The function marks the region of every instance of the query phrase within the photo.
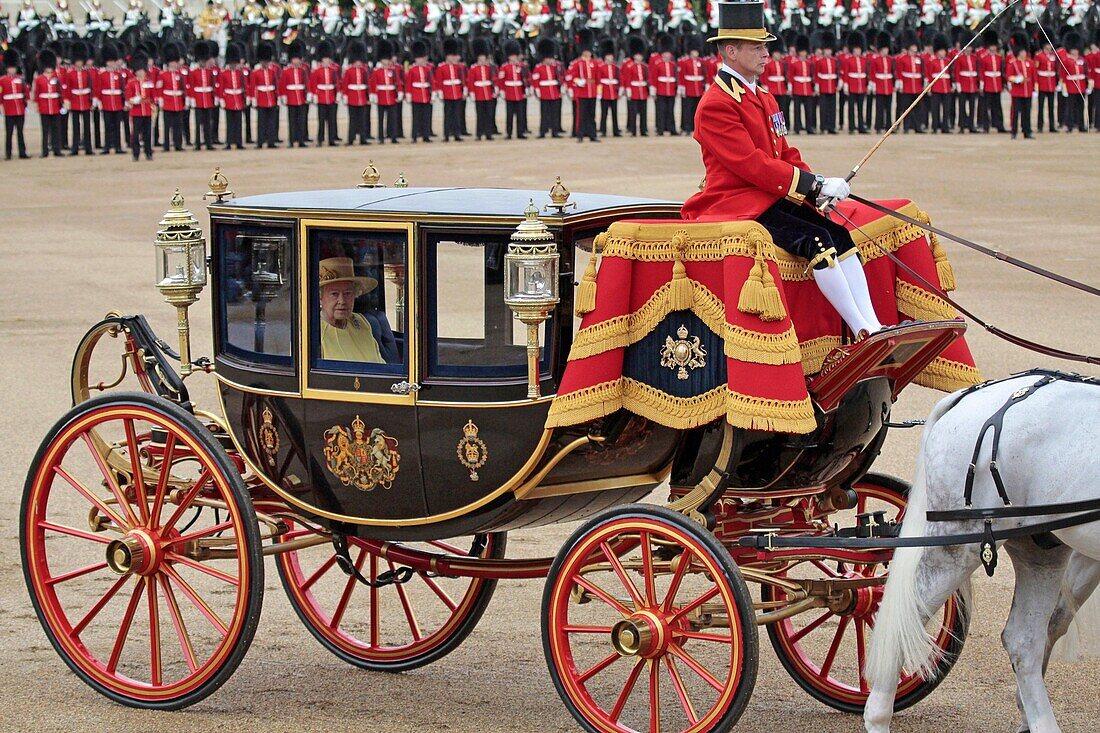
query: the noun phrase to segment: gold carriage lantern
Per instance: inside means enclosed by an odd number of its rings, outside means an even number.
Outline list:
[[[192,372],[189,343],[189,328],[187,310],[197,299],[207,282],[206,267],[206,242],[201,229],[191,213],[184,208],[184,199],[177,188],[171,202],[171,207],[160,222],[155,242],[156,252],[156,286],[168,303],[177,308],[177,326],[180,348],[181,374],[184,378]]]
[[[538,217],[538,210],[532,200],[524,212],[525,218],[511,236],[506,255],[505,301],[517,318],[527,326],[528,398],[534,399],[540,397],[539,380],[539,328],[549,317],[560,298],[558,289],[559,277],[559,255],[554,235]]]

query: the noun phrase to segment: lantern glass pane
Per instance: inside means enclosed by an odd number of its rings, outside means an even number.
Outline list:
[[[206,284],[205,255],[206,257],[205,242],[201,241],[192,243],[157,243],[158,252],[156,272],[157,287],[185,287],[196,286],[201,287]]]

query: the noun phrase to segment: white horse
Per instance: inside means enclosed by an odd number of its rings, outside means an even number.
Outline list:
[[[1055,642],[1067,632],[1075,615],[1081,634],[1097,631],[1097,597],[1081,608],[1100,581],[1100,524],[1094,523],[1054,531],[1061,545],[1044,550],[1030,537],[1012,538],[1000,544],[1012,559],[1016,582],[1012,608],[1001,638],[1016,675],[1021,721],[1018,730],[1040,733],[1059,732],[1043,678]],[[1005,412],[996,464],[1012,504],[1019,507],[1096,499],[1100,493],[1100,382],[1056,381],[1036,389]],[[958,588],[968,594],[971,574],[981,562],[978,544],[898,549],[893,556],[882,603],[876,619],[866,674],[872,685],[863,720],[869,733],[888,732],[899,669],[930,671],[935,667],[932,643],[924,624]],[[1019,391],[1036,384],[1040,377],[1032,373],[992,384],[960,398],[958,394],[943,399],[928,418],[901,535],[911,537],[983,532],[983,522],[927,522],[926,512],[962,508],[964,483],[982,426]],[[976,467],[972,506],[979,508],[1003,506],[990,473],[991,431],[985,434]],[[1056,515],[993,520],[994,532],[1061,518]]]

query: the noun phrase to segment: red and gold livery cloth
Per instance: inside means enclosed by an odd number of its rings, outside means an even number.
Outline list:
[[[731,425],[747,429],[805,434],[817,427],[806,378],[819,372],[828,353],[842,344],[843,322],[815,285],[808,262],[775,247],[766,229],[753,221],[701,222],[663,221],[619,221],[595,239],[594,252],[577,292],[576,309],[582,319],[557,396],[551,407],[546,427],[576,425],[625,409],[671,428],[690,429],[724,417]],[[928,281],[947,291],[955,288],[954,273],[938,241],[919,228],[845,201],[840,210],[857,228],[851,233],[863,259],[876,313],[886,326],[906,320],[949,320],[959,317],[954,307],[885,255],[888,251]],[[923,385],[949,392],[982,381],[966,343],[960,337],[914,380]],[[929,217],[912,202],[896,200],[880,203],[925,222]]]

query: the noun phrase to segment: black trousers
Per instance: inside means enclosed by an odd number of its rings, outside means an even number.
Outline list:
[[[596,121],[595,117],[596,109],[596,98],[588,98],[576,100],[575,107],[577,114],[577,119],[575,123],[575,128],[576,136],[581,139],[586,137],[592,140],[596,140],[597,136]]]
[[[876,132],[883,132],[890,128],[893,123],[892,108],[892,95],[888,94],[874,94],[875,112],[875,121],[874,126]]]
[[[152,158],[152,116],[144,117],[130,117],[129,119],[131,126],[131,149],[132,157],[135,161],[139,159],[139,154],[142,150],[147,158]]]
[[[165,125],[162,148],[164,152],[168,152],[170,144],[177,150],[182,150],[185,137],[187,112],[183,111],[164,111],[164,125]]]
[[[1005,129],[1000,93],[992,93],[984,92],[982,96],[983,107],[981,111],[981,126],[986,133],[992,128],[1004,133]]]
[[[288,146],[299,145],[304,145],[308,138],[307,129],[308,112],[309,106],[305,104],[300,105],[288,106]]]
[[[648,100],[627,100],[627,130],[633,137],[639,134],[648,135],[648,125],[647,114]]]
[[[838,257],[855,248],[851,235],[845,227],[830,220],[811,207],[798,205],[784,199],[779,199],[755,219],[767,229],[776,245],[795,256],[811,261],[832,249],[834,256]],[[828,261],[823,259],[815,263],[815,269],[827,267]]]
[[[815,131],[816,127],[815,98],[811,96],[797,96],[793,96],[794,104],[793,132],[798,133],[804,130],[811,132]]]
[[[927,96],[930,101],[931,115],[931,125],[932,129],[944,133],[951,131],[950,112],[952,107],[949,94],[932,93]]]
[[[232,147],[243,148],[243,143],[242,129],[243,123],[243,110],[226,110],[225,114],[226,122],[226,148]]]
[[[655,125],[657,134],[661,135],[667,132],[673,134],[677,134],[677,129],[675,121],[675,96],[670,96],[658,95],[655,99]]]
[[[24,115],[11,115],[5,117],[5,158],[10,159],[12,154],[12,146],[13,136],[17,139],[18,154],[21,158],[26,156],[26,148],[24,136]]]
[[[470,135],[467,124],[467,110],[466,99],[464,98],[459,101],[459,117],[461,133],[464,137]]]
[[[242,112],[245,132],[245,144],[253,144],[253,134],[251,114],[251,106],[246,104]]]
[[[1089,119],[1092,125],[1095,129],[1100,130],[1100,91],[1094,90],[1092,94],[1088,96],[1089,104]]]
[[[1028,97],[1011,97],[1011,132],[1014,137],[1021,127],[1025,136],[1032,136],[1031,117],[1032,98]]]
[[[405,138],[404,127],[404,114],[403,116],[404,103],[400,101],[395,105],[396,107],[395,113],[396,120],[397,138]]]
[[[72,121],[71,148],[71,153],[76,154],[81,146],[86,154],[92,154],[93,151],[91,137],[91,110],[83,111],[70,111],[69,115]]]
[[[378,141],[384,143],[386,137],[389,137],[392,143],[397,143],[400,132],[399,123],[399,117],[400,107],[397,103],[390,105],[377,105]]]
[[[335,145],[337,137],[337,106],[334,102],[333,104],[317,104],[317,111],[318,124],[317,137],[317,146],[324,144],[327,129],[328,141],[330,145]]]
[[[217,108],[201,108],[195,107],[196,134],[193,142],[196,150],[200,149],[204,144],[207,150],[212,150],[216,137],[214,124],[218,117]]]
[[[476,127],[475,125],[476,136],[479,140],[483,137],[490,139],[497,133],[495,122],[496,99],[490,99],[488,100],[479,100],[475,101],[475,105]]]
[[[92,112],[93,134],[93,140],[94,148],[98,149],[102,147],[101,114],[99,108],[93,108]]]
[[[258,148],[265,145],[272,147],[276,144],[278,136],[278,107],[257,107],[257,129],[256,144]]]
[[[776,95],[775,97],[779,111],[783,114],[783,118],[786,123],[789,126],[791,122],[791,97],[788,95]]]
[[[465,134],[463,120],[464,103],[461,99],[443,101],[443,134],[444,140],[448,140],[453,137],[457,139]]]
[[[866,132],[867,128],[867,120],[864,114],[865,110],[866,94],[855,94],[851,93],[847,95],[848,97],[848,129],[852,131]]]
[[[845,121],[845,113],[848,103],[848,94],[838,90],[837,122],[837,130],[844,129]]]
[[[976,116],[978,104],[978,95],[975,91],[971,93],[958,93],[958,123],[960,129],[970,132],[975,132],[977,127],[976,122]]]
[[[347,144],[350,145],[357,141],[361,144],[369,146],[371,135],[370,112],[369,105],[348,106],[348,115],[349,123]]]
[[[695,116],[701,97],[696,97],[686,96],[681,98],[681,130],[685,133],[693,133],[695,128],[694,122]]]
[[[44,158],[51,152],[56,156],[61,155],[62,143],[62,139],[61,134],[64,127],[64,117],[59,114],[41,114],[40,119],[42,136],[41,141],[41,153]]]
[[[540,100],[540,128],[539,133],[540,137],[544,136],[549,133],[556,137],[561,134],[561,99],[553,100]]]
[[[1052,132],[1056,131],[1057,127],[1057,119],[1055,115],[1055,92],[1039,92],[1037,116],[1037,129],[1040,133],[1043,127],[1044,119],[1044,110],[1048,111],[1049,125],[1048,129]]]
[[[608,99],[601,100],[600,105],[601,106],[599,131],[601,136],[606,136],[608,133],[607,124],[609,115],[612,123],[612,134],[618,137],[621,133],[618,120],[618,99]]]
[[[104,135],[104,150],[107,151],[113,150],[117,152],[122,152],[121,132],[124,126],[124,112],[120,111],[103,111]],[[128,128],[127,129],[126,136],[128,142]]]
[[[917,94],[897,92],[897,112],[900,116],[909,107],[917,97]],[[904,119],[903,128],[906,131],[915,131],[923,128],[919,114],[919,110],[915,110]]]
[[[419,138],[425,140],[430,140],[434,135],[432,128],[432,107],[431,103],[415,103],[411,103],[412,121],[412,128],[411,135],[414,142]]]
[[[527,119],[527,102],[526,98],[522,100],[506,100],[506,133],[510,138],[513,133],[513,126],[517,136],[526,136],[528,132]]]
[[[221,144],[220,133],[220,116],[216,108],[211,109],[211,121],[212,141],[217,144]]]
[[[1082,132],[1087,132],[1087,129],[1084,114],[1084,101],[1080,94],[1070,94],[1065,98],[1065,127],[1070,131],[1076,129]]]
[[[818,98],[818,103],[820,119],[820,128],[822,132],[835,132],[837,129],[837,95],[834,93],[822,93]]]

